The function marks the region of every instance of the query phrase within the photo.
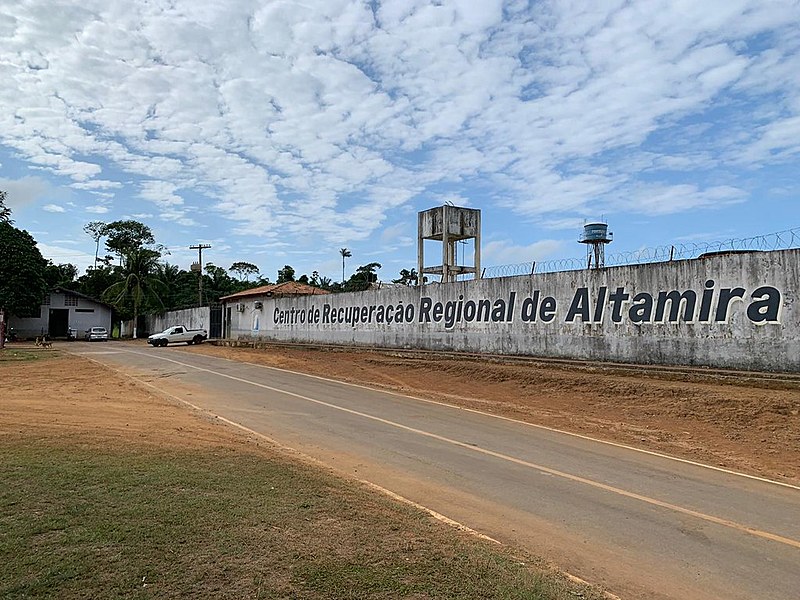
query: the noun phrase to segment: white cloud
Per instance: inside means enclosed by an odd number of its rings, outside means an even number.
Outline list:
[[[47,204],[42,207],[44,211],[52,213],[64,213],[65,209],[61,206],[54,204]]]
[[[132,212],[185,228],[204,227],[264,239],[366,240],[396,221],[396,211],[426,197],[472,206],[497,205],[552,228],[608,207],[649,215],[725,206],[748,198],[737,181],[744,163],[752,170],[797,158],[800,111],[800,38],[794,26],[800,19],[800,5],[793,1],[711,0],[706,2],[634,1],[504,3],[499,0],[377,3],[352,0],[320,0],[279,2],[178,0],[169,5],[102,0],[66,1],[55,12],[48,0],[10,4],[1,20],[0,74],[6,83],[0,90],[0,141],[33,167]],[[105,215],[111,206],[89,196],[78,201],[85,212]],[[700,169],[718,174],[713,186],[694,178]],[[26,194],[8,188],[12,208]],[[475,183],[492,192],[484,197],[471,193]],[[28,186],[28,196],[39,199],[44,192]],[[153,211],[137,209],[142,200],[152,203]]]
[[[25,206],[36,203],[42,199],[51,191],[51,187],[49,183],[43,179],[38,177],[25,177],[17,180],[7,179],[0,179],[0,189],[7,192],[6,204],[10,208],[16,210]]]
[[[499,265],[516,264],[544,260],[556,256],[565,249],[565,243],[558,240],[541,240],[525,246],[516,245],[508,240],[495,240],[483,244],[481,261],[483,265]]]

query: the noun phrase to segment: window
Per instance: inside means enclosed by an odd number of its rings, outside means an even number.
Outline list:
[[[94,309],[90,308],[76,308],[75,311],[77,313],[91,313],[95,312]]]
[[[64,300],[64,306],[77,306],[78,304],[78,298],[75,296],[69,295],[65,295]]]

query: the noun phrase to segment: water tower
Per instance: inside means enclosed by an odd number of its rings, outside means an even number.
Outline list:
[[[425,274],[441,275],[441,283],[457,281],[458,275],[473,273],[476,279],[480,277],[480,244],[481,210],[464,208],[449,205],[444,205],[418,213],[418,264],[419,284],[423,283]],[[425,239],[442,241],[442,265],[426,267],[424,263],[424,243]],[[457,242],[467,239],[474,239],[474,255],[473,266],[457,265]]]
[[[605,265],[605,245],[609,243],[613,240],[613,233],[608,230],[608,224],[602,222],[586,223],[579,241],[579,242],[587,245],[587,268],[602,269]]]

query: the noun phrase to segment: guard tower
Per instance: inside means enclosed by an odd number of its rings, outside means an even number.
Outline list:
[[[584,225],[583,233],[579,239],[579,242],[587,245],[587,268],[602,269],[605,265],[605,245],[609,243],[613,240],[613,233],[608,231],[608,223],[597,222],[595,223],[588,223]]]
[[[480,277],[480,245],[481,213],[479,209],[470,209],[447,205],[418,212],[418,283],[423,284],[425,274],[441,275],[441,283],[457,281],[457,275],[472,273],[476,279]],[[426,240],[442,241],[442,265],[426,267],[424,259],[424,242]],[[473,266],[457,265],[457,242],[466,239],[474,239],[474,255]]]

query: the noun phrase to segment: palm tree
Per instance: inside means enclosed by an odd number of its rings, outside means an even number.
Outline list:
[[[340,255],[341,253],[343,266],[342,269],[342,282],[344,285],[345,279],[345,259],[352,256],[351,252],[348,248],[344,247],[339,250]]]
[[[133,248],[124,254],[120,271],[121,279],[107,288],[104,293],[104,297],[116,306],[130,300],[133,310],[133,338],[137,339],[137,322],[141,306],[146,300],[163,306],[160,295],[166,291],[166,286],[156,275],[158,267],[159,252],[145,248]]]

